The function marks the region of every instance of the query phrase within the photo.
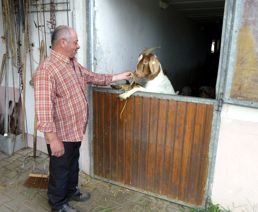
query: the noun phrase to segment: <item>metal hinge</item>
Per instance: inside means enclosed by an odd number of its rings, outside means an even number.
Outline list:
[[[220,93],[217,99],[217,106],[216,111],[221,112],[224,101],[223,98],[223,93]]]

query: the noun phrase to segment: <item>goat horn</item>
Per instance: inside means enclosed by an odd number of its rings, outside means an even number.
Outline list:
[[[153,52],[157,49],[161,48],[159,47],[153,47],[151,48],[147,48],[143,49],[142,53],[140,54],[147,55],[148,55]]]

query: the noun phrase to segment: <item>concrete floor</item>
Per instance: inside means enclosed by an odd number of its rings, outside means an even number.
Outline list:
[[[36,172],[45,172],[48,168],[48,157],[46,154],[39,152],[37,154],[38,156],[35,161],[32,156],[32,149],[28,148],[17,151],[14,155],[10,156],[0,152],[0,212],[8,212],[13,211],[18,212],[40,212],[51,211],[47,201],[47,191],[43,189],[28,188],[23,185],[28,177],[29,173]],[[130,190],[94,179],[84,173],[80,173],[80,187],[83,192],[83,190],[91,192],[91,199],[83,203],[71,202],[70,204],[74,207],[83,212],[93,211],[94,212],[164,212],[189,212],[191,209],[144,194]]]

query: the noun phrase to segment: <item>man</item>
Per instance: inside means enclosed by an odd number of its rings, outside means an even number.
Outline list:
[[[67,26],[60,26],[55,29],[52,35],[51,41],[52,45],[52,50],[49,57],[38,67],[34,80],[35,94],[35,106],[37,117],[37,130],[44,132],[45,137],[50,158],[49,168],[50,172],[48,190],[48,195],[49,203],[53,211],[77,211],[70,206],[67,202],[71,200],[78,201],[84,201],[90,198],[90,193],[81,193],[78,188],[78,180],[79,166],[78,162],[79,156],[79,150],[86,127],[88,118],[88,105],[86,97],[86,88],[87,84],[104,85],[108,85],[114,81],[130,79],[131,73],[127,72],[114,75],[108,74],[97,74],[89,71],[78,63],[75,58],[77,51],[80,47],[78,43],[77,35],[74,29]]]

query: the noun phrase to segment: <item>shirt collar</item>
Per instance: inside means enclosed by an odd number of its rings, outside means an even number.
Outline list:
[[[50,55],[56,58],[57,59],[62,61],[68,64],[71,62],[71,59],[68,57],[57,52],[58,51],[51,50],[51,51]]]

